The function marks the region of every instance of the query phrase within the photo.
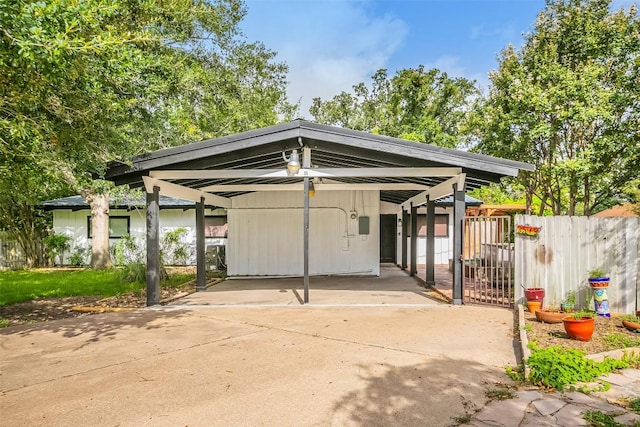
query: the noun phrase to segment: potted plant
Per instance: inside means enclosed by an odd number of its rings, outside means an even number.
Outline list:
[[[594,269],[589,272],[588,282],[594,293],[594,297],[595,311],[599,316],[610,317],[607,289],[609,285],[610,279],[603,269]]]
[[[593,334],[595,326],[595,320],[592,312],[580,311],[566,317],[563,320],[565,330],[570,339],[582,341],[589,341]]]
[[[604,270],[600,269],[594,269],[589,271],[588,281],[590,286],[593,288],[605,288],[609,286],[610,277],[606,274]]]
[[[622,317],[622,323],[625,328],[633,332],[640,332],[640,316],[636,315],[626,315]]]
[[[543,300],[545,295],[545,291],[544,288],[525,288],[525,298],[527,302],[532,301],[536,301],[540,302],[540,308],[544,307],[543,306]]]
[[[573,312],[575,308],[576,298],[576,292],[575,290],[571,290],[566,293],[566,298],[562,301],[561,306],[561,310],[567,313],[571,313]]]
[[[541,306],[541,301],[539,300],[528,300],[526,303],[528,311],[532,314],[534,314],[534,315],[540,310]]]
[[[557,323],[561,323],[567,315],[567,313],[556,307],[551,306],[546,309],[542,309],[535,312],[536,318],[539,322],[553,324]]]

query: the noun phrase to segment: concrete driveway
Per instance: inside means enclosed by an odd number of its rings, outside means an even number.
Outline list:
[[[503,309],[433,304],[394,306],[321,306],[251,307],[185,305],[99,315],[0,329],[0,425],[201,426],[438,426],[455,425],[455,418],[486,404],[485,391],[499,382],[508,381],[503,366],[516,364],[513,341],[513,312]]]

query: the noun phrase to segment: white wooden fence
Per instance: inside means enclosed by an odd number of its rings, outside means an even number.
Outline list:
[[[602,269],[609,274],[611,281],[608,290],[608,297],[611,312],[631,314],[636,312],[638,305],[640,278],[640,218],[623,218],[567,217],[563,216],[543,217],[516,214],[515,221],[516,226],[526,224],[542,228],[537,236],[515,234],[515,266],[516,302],[524,301],[524,287],[536,287],[545,289],[544,306],[559,306],[570,290],[577,291],[576,305],[580,308],[593,309],[592,294],[587,281],[589,271],[598,268]]]
[[[9,240],[0,234],[0,269],[15,269],[24,267],[25,263],[25,257],[20,246],[16,240]]]

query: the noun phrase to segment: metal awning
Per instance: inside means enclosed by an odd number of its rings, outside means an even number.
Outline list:
[[[499,181],[503,176],[516,176],[520,170],[535,170],[529,164],[368,133],[322,125],[302,120],[291,122],[145,154],[123,162],[111,162],[106,172],[106,179],[136,187],[144,185],[143,176],[148,177],[181,187],[166,186],[184,195],[183,187],[226,198],[258,190],[263,191],[297,189],[305,176],[316,177],[315,181],[321,181],[316,190],[337,189],[379,189],[381,201],[402,204],[413,198],[413,202],[420,204],[430,188],[437,199],[449,195],[452,183],[464,183],[466,188],[471,189]],[[295,176],[286,175],[282,154],[307,146],[311,151],[311,166],[306,175],[300,173]],[[192,193],[193,197],[205,196],[207,204],[222,206],[223,200],[200,193]],[[396,172],[399,168],[416,168],[416,175]],[[439,191],[433,192],[433,188],[440,184]],[[280,176],[267,170],[280,171]],[[161,194],[171,195],[169,189]]]

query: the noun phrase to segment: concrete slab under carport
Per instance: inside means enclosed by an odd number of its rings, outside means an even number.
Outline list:
[[[393,265],[381,265],[380,276],[316,276],[310,278],[309,305],[340,306],[365,306],[386,305],[409,306],[429,306],[443,303],[430,297],[420,281]],[[303,305],[303,278],[268,278],[240,278],[228,279],[210,287],[205,291],[197,292],[172,303],[172,305],[199,306],[288,306]]]

